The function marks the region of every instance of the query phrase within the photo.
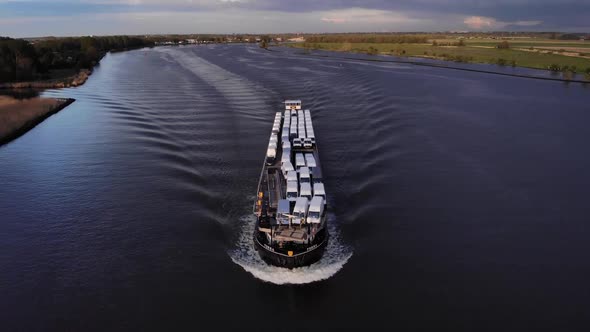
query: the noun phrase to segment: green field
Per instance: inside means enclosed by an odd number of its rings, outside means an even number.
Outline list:
[[[467,46],[492,46],[492,47],[505,40],[509,42],[511,46],[515,48],[520,47],[534,47],[553,46],[576,47],[585,47],[590,49],[590,41],[555,40],[555,39],[526,38],[508,39],[476,38],[470,39],[465,37],[464,41]],[[456,42],[460,39],[454,38],[440,39],[436,38],[438,42]]]
[[[423,57],[454,61],[480,63],[492,63],[539,69],[548,69],[550,65],[566,66],[570,68],[575,67],[577,72],[584,72],[590,69],[590,59],[582,57],[562,55],[558,50],[550,51],[553,53],[539,53],[538,50],[543,50],[547,47],[572,48],[588,49],[588,55],[590,55],[590,42],[575,42],[570,41],[562,42],[551,40],[509,40],[510,49],[499,49],[495,47],[502,40],[486,39],[476,39],[474,40],[465,40],[465,46],[434,46],[430,44],[413,44],[373,43],[301,43],[291,45],[294,47],[335,51],[381,54],[414,57]],[[458,39],[436,40],[440,43],[456,43]]]

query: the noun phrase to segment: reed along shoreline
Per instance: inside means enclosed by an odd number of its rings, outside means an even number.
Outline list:
[[[0,146],[4,145],[21,136],[52,115],[60,111],[73,103],[76,99],[68,98],[47,98],[37,97],[21,100],[6,96],[0,96]]]

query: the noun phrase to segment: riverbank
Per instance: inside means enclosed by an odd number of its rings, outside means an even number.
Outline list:
[[[46,98],[37,97],[26,99],[17,99],[6,96],[0,96],[0,146],[9,142],[19,137],[47,118],[63,109],[76,100],[70,98],[66,99]]]
[[[92,70],[86,69],[82,69],[76,74],[61,78],[54,79],[33,81],[22,82],[0,83],[0,89],[50,89],[61,88],[76,87],[84,84],[92,73]]]
[[[455,62],[496,64],[502,66],[509,66],[548,70],[552,68],[564,72],[564,76],[568,73],[586,74],[587,78],[590,78],[590,59],[582,56],[569,56],[564,54],[535,51],[525,51],[521,49],[500,49],[492,47],[487,47],[477,44],[470,45],[468,41],[464,46],[437,46],[430,44],[371,43],[324,42],[326,43],[302,43],[292,44],[288,46],[308,50],[321,50],[348,53],[360,53],[374,55],[388,55],[404,57],[412,57],[434,59]]]

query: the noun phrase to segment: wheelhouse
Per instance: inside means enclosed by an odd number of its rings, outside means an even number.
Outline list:
[[[301,100],[286,100],[285,103],[285,109],[288,110],[301,110]]]

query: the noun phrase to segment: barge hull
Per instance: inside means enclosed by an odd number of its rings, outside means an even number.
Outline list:
[[[256,234],[254,238],[255,247],[262,259],[268,264],[291,269],[301,267],[308,266],[319,261],[322,257],[328,242],[329,236],[316,248],[307,252],[299,254],[295,256],[289,256],[274,252],[269,250],[260,244]]]
[[[256,199],[252,210],[257,218],[254,239],[255,247],[262,259],[268,264],[289,269],[311,265],[321,259],[326,247],[329,235],[327,225],[327,203],[322,171],[310,111],[301,109],[301,100],[289,100],[285,103],[285,111],[276,112],[266,155],[259,180]]]

